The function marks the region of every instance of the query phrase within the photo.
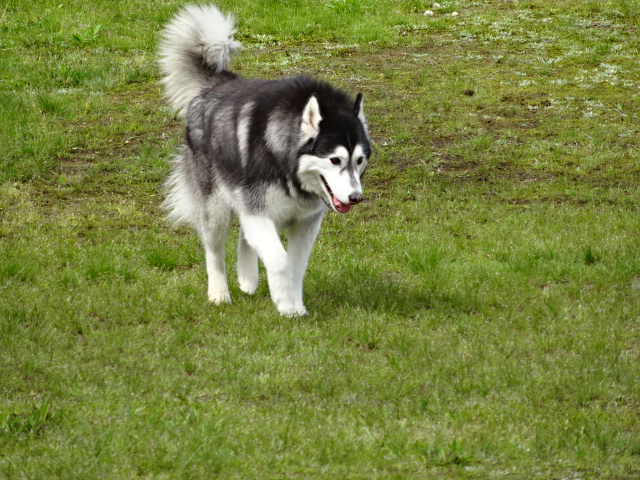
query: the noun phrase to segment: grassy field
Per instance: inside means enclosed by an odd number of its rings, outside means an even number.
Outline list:
[[[328,214],[311,258],[305,286],[309,318],[279,318],[270,300],[263,272],[256,296],[242,295],[234,280],[235,241],[227,248],[233,304],[216,307],[207,302],[203,252],[193,232],[169,227],[160,208],[168,161],[182,140],[183,126],[162,98],[155,61],[159,29],[184,2],[149,0],[7,0],[0,13],[0,479],[252,478],[401,479],[638,479],[640,472],[640,1],[483,0],[431,1],[416,0],[222,1],[218,5],[236,13],[243,51],[232,67],[242,75],[272,78],[309,71],[354,93],[363,91],[375,151],[364,182],[366,201],[344,216]]]

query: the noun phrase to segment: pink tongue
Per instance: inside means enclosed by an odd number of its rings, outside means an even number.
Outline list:
[[[341,213],[346,213],[350,211],[351,207],[352,206],[348,204],[344,204],[334,196],[332,198],[334,206],[335,206],[337,210]]]

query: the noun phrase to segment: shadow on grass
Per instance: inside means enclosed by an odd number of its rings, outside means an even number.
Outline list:
[[[445,314],[473,313],[479,310],[481,305],[474,292],[463,292],[451,290],[442,284],[442,289],[432,286],[427,287],[417,284],[414,278],[405,278],[399,274],[373,270],[363,271],[342,268],[329,275],[324,272],[316,272],[308,277],[305,287],[305,300],[308,308],[312,311],[326,310],[332,312],[342,308],[358,308],[366,311],[395,314],[411,317],[425,310],[440,311]]]

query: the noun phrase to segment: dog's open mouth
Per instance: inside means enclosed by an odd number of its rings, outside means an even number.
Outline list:
[[[330,197],[333,205],[333,209],[342,214],[346,213],[350,211],[352,206],[349,204],[342,203],[333,193],[326,180],[322,175],[320,175],[326,190]]]

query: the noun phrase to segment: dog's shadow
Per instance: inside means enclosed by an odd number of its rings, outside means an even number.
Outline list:
[[[373,272],[369,271],[366,275],[346,269],[338,269],[330,275],[319,272],[308,272],[305,283],[305,303],[310,311],[333,313],[344,308],[354,308],[381,313],[393,313],[405,316],[412,316],[421,311],[433,308],[438,301],[432,292],[426,291],[404,280],[400,276],[390,272]]]
[[[483,300],[475,290],[464,286],[465,282],[455,282],[439,281],[437,271],[428,271],[418,275],[404,275],[398,272],[381,270],[362,262],[347,262],[347,264],[335,270],[329,276],[326,270],[309,270],[305,282],[305,304],[310,312],[322,312],[328,314],[334,314],[342,309],[351,309],[355,308],[378,314],[391,314],[412,317],[428,310],[439,312],[445,315],[473,314],[483,310]]]

